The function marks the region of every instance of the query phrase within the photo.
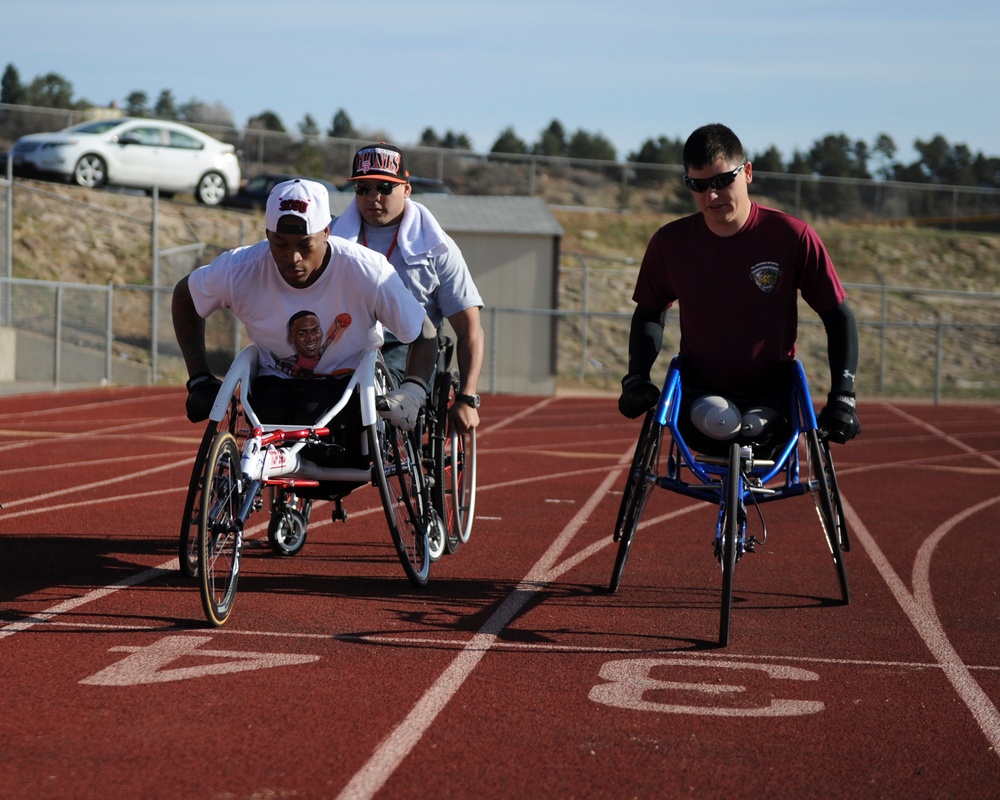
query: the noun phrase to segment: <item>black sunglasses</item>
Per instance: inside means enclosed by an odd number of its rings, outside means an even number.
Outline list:
[[[697,179],[689,177],[686,174],[683,178],[683,184],[693,192],[698,193],[703,193],[711,189],[715,191],[720,191],[728,187],[733,184],[737,176],[744,168],[747,165],[744,163],[731,171],[720,173],[708,179]]]
[[[376,183],[370,182],[362,182],[360,181],[355,183],[355,194],[361,196],[365,196],[374,190],[376,194],[386,196],[391,194],[397,184],[392,182],[386,181]]]

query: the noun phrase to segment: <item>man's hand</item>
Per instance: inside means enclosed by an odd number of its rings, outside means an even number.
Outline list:
[[[186,384],[188,395],[186,402],[186,410],[187,418],[193,423],[201,422],[208,418],[222,382],[211,373],[200,373],[190,378]]]
[[[426,388],[411,378],[407,378],[400,387],[389,392],[383,397],[377,398],[376,403],[377,410],[380,416],[394,426],[410,432],[414,429],[418,415],[426,399]]]
[[[819,433],[821,438],[825,438],[837,443],[844,444],[861,433],[861,425],[856,413],[856,402],[854,393],[842,392],[828,394],[827,404],[820,412],[817,423]]]
[[[644,414],[658,402],[660,395],[660,389],[647,376],[631,373],[622,379],[622,392],[618,401],[618,406],[621,414],[630,419],[634,419]]]
[[[458,434],[463,435],[475,429],[479,424],[480,420],[478,410],[464,403],[458,402],[454,402],[449,409],[449,420],[454,429]]]

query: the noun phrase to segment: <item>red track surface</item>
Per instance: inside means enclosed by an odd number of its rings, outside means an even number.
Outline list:
[[[662,490],[653,493],[617,594],[606,592],[615,554],[610,535],[638,426],[619,417],[613,399],[489,397],[482,414],[477,518],[470,543],[435,564],[425,591],[410,586],[393,552],[374,488],[349,496],[347,524],[329,522],[329,504],[316,504],[306,548],[295,558],[277,558],[267,548],[263,514],[253,515],[234,614],[222,629],[206,628],[196,586],[177,572],[176,537],[190,466],[201,432],[181,417],[182,395],[175,390],[127,389],[0,399],[0,667],[4,699],[0,735],[0,796],[7,798],[626,798],[995,797],[1000,783],[1000,685],[997,578],[1000,573],[1000,407],[863,404],[863,437],[834,451],[854,545],[846,557],[853,599],[838,606],[836,576],[809,498],[764,505],[768,542],[737,567],[732,641],[717,649],[720,573],[711,553],[714,509]]]

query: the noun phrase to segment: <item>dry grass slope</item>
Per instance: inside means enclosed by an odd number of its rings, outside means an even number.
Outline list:
[[[142,195],[94,191],[45,182],[16,182],[14,192],[13,277],[88,283],[150,285],[151,201]],[[1000,236],[813,220],[826,242],[845,283],[943,291],[1000,292]],[[890,331],[883,341],[873,324],[881,319],[884,301],[878,291],[850,287],[851,300],[862,326],[862,388],[875,394],[882,384],[885,394],[927,396],[935,365],[935,323],[997,324],[997,301],[978,301],[945,295],[888,294],[889,319],[928,326],[920,330]],[[583,255],[589,266],[589,310],[626,315],[631,312],[631,292],[639,262],[650,235],[671,217],[651,210],[658,205],[654,198],[641,198],[632,212],[572,211],[555,206],[553,212],[564,229],[563,253]],[[560,386],[614,391],[623,369],[628,323],[617,319],[590,319],[586,354],[581,347],[583,321],[573,316],[560,324]],[[260,238],[262,216],[198,206],[185,197],[178,202],[162,202],[158,236],[161,249],[206,243],[205,261],[221,250]],[[1000,397],[997,332],[970,330],[945,344],[945,388],[976,397]],[[814,324],[812,311],[802,311],[802,355],[811,374],[824,373],[822,329]],[[560,308],[581,311],[583,298],[579,257],[565,256],[560,281]],[[171,286],[191,265],[189,261],[161,268],[160,283]],[[879,356],[886,349],[887,375],[879,375]],[[566,190],[552,186],[553,200],[566,200]],[[668,329],[667,348],[676,347],[672,332]],[[632,265],[602,261],[631,259]]]

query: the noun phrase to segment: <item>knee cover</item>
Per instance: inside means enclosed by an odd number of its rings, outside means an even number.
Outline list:
[[[748,409],[742,416],[742,432],[744,436],[752,438],[758,436],[776,419],[781,416],[781,412],[769,407],[759,406]]]
[[[726,398],[708,395],[699,398],[692,403],[690,414],[691,421],[700,432],[715,440],[725,440],[733,438],[742,430],[742,417],[736,406]]]

